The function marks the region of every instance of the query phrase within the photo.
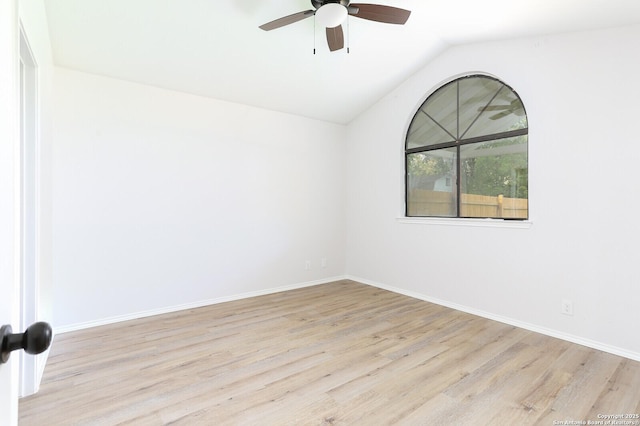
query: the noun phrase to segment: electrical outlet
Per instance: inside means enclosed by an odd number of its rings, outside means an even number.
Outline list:
[[[573,316],[573,305],[572,301],[567,299],[563,299],[561,303],[561,313],[565,315],[572,316]]]
[[[305,270],[310,270],[311,268],[311,262],[310,260],[306,260],[305,263]]]
[[[321,258],[321,266],[322,268],[326,268],[327,264],[327,259],[325,258]]]

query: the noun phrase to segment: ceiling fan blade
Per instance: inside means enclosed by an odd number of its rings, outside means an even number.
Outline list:
[[[510,111],[504,111],[497,114],[493,115],[489,117],[492,120],[496,120],[509,115],[513,112]]]
[[[513,107],[510,105],[490,105],[485,107],[480,107],[479,106],[478,111],[501,111],[505,110],[510,109]]]
[[[357,8],[357,12],[352,12],[353,9],[349,9],[349,14],[359,18],[385,23],[396,24],[405,24],[411,13],[411,11],[394,7],[375,4],[357,3],[351,3],[349,7]]]
[[[330,51],[335,51],[344,48],[344,37],[342,27],[340,24],[339,26],[332,28],[326,28],[326,35],[329,48]]]
[[[268,31],[275,29],[294,23],[312,16],[315,14],[315,10],[305,10],[307,11],[300,12],[277,19],[259,26],[259,28],[263,30]]]

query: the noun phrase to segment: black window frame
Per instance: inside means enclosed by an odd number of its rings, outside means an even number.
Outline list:
[[[434,89],[417,110],[409,124],[405,139],[405,152],[404,156],[405,170],[405,217],[412,218],[435,218],[458,219],[496,219],[493,217],[461,216],[461,186],[460,182],[461,172],[461,146],[527,135],[527,177],[529,166],[529,140],[528,136],[529,130],[528,116],[522,99],[514,89],[503,81],[490,75],[474,73],[455,78]],[[524,128],[468,138],[464,138],[464,134],[459,136],[460,130],[459,122],[460,114],[460,82],[466,79],[479,77],[494,80],[515,95],[521,104],[527,124]],[[409,215],[409,169],[408,158],[412,154],[439,150],[448,148],[456,148],[456,177],[455,181],[456,189],[456,216],[443,216],[431,215],[427,216],[415,215]],[[409,134],[412,125],[418,115],[423,113],[441,127],[437,120],[430,116],[423,108],[435,93],[452,84],[457,84],[456,103],[457,119],[456,133],[454,141],[421,146],[413,148],[407,148],[409,142]],[[529,219],[529,207],[527,207],[527,218],[499,218],[506,220],[518,220],[523,221]],[[487,106],[498,95],[498,90]],[[466,133],[471,126],[464,132]]]

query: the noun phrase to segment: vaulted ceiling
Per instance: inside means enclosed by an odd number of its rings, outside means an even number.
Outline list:
[[[344,23],[346,49],[329,53],[324,33],[313,17],[269,32],[262,31],[258,26],[280,17],[313,8],[308,0],[46,0],[46,7],[55,65],[82,71],[228,101],[340,123],[349,122],[451,45],[619,26],[640,23],[640,0],[370,0],[366,1],[412,10],[412,14],[405,26],[385,24],[351,17]]]

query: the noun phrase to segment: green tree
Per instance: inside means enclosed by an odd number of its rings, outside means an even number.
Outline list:
[[[476,150],[476,154],[485,150],[496,151],[496,156],[488,152],[468,158],[461,162],[462,184],[462,191],[466,193],[493,196],[502,195],[515,198],[528,198],[528,184],[526,139],[521,137],[489,143],[484,144]],[[504,155],[500,152],[509,152]]]

